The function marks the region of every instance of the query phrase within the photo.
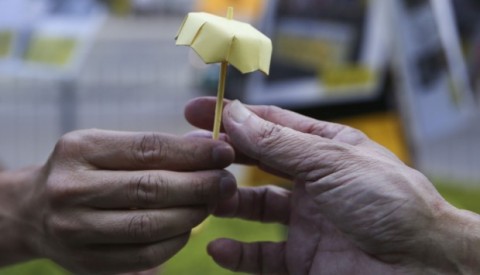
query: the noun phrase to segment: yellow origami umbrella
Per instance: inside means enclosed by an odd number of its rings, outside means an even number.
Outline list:
[[[227,18],[225,18],[206,13],[189,13],[185,19],[180,29],[176,38],[176,45],[184,45],[192,47],[203,61],[208,64],[213,63],[221,63],[221,70],[218,88],[217,101],[213,134],[214,139],[218,139],[221,123],[221,117],[223,106],[223,101],[227,68],[229,63],[243,73],[247,73],[259,70],[267,74],[269,73],[270,63],[272,52],[272,45],[271,40],[249,24],[233,20],[233,8],[228,8]]]

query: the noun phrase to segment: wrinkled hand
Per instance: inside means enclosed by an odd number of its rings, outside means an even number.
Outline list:
[[[22,212],[26,215],[23,227],[28,227],[25,236],[38,257],[49,258],[75,272],[93,274],[138,271],[154,267],[164,262],[184,246],[192,229],[207,217],[219,200],[231,197],[235,193],[236,183],[232,175],[223,169],[233,161],[234,152],[230,145],[223,142],[194,138],[182,138],[154,133],[129,133],[91,130],[70,133],[61,138],[46,165],[37,170],[32,178],[34,189],[25,196],[30,196],[29,203]]]
[[[262,242],[249,244],[225,239],[214,241],[207,249],[217,263],[231,270],[255,273],[304,274],[393,274],[437,272],[441,270],[456,270],[451,261],[453,250],[448,251],[447,240],[439,241],[438,236],[444,237],[443,225],[454,220],[449,214],[454,210],[438,193],[429,181],[420,173],[408,167],[387,150],[369,139],[361,132],[345,126],[315,120],[275,107],[254,106],[246,108],[236,100],[225,107],[223,124],[225,133],[224,138],[236,149],[239,162],[255,163],[264,170],[290,179],[295,183],[292,192],[276,187],[243,188],[231,199],[218,206],[215,214],[222,217],[235,217],[266,222],[279,222],[289,226],[288,239],[280,243]],[[191,101],[185,111],[186,117],[194,126],[210,130],[215,99],[201,98]]]

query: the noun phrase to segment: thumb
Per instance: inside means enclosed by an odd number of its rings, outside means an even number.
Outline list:
[[[323,176],[330,173],[334,167],[332,163],[339,159],[343,151],[348,150],[348,145],[337,142],[318,136],[297,131],[268,121],[261,118],[251,111],[238,101],[234,101],[225,107],[223,124],[226,132],[229,137],[232,144],[235,148],[249,157],[258,161],[260,166],[275,169],[297,179],[307,177],[310,172],[315,171],[315,177]]]

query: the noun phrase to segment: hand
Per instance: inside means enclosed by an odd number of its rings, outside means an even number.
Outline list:
[[[233,149],[224,142],[187,137],[182,138],[154,133],[129,133],[91,130],[70,133],[61,138],[46,165],[22,174],[27,176],[11,176],[4,179],[20,182],[23,189],[7,192],[15,195],[17,199],[11,199],[4,209],[10,209],[12,213],[0,216],[11,220],[12,228],[21,233],[22,243],[31,258],[43,257],[51,259],[70,270],[81,273],[115,273],[145,270],[160,265],[184,246],[188,239],[191,229],[205,219],[220,200],[233,196],[237,187],[233,176],[223,169],[233,161],[234,155]],[[2,251],[9,251],[3,244]],[[20,199],[21,204],[15,201]]]
[[[279,222],[289,226],[288,239],[281,243],[262,242],[249,244],[225,239],[217,240],[209,245],[208,250],[216,262],[226,268],[237,271],[266,274],[270,273],[309,274],[418,274],[446,272],[473,272],[479,261],[480,222],[477,215],[455,209],[442,198],[428,180],[420,173],[408,167],[387,150],[369,139],[359,131],[342,125],[313,120],[275,107],[253,106],[248,109],[237,101],[226,105],[224,112],[224,138],[236,149],[240,162],[255,163],[264,170],[292,179],[294,186],[292,192],[274,187],[243,188],[231,199],[219,205],[215,214],[222,217],[236,217],[267,222]],[[193,125],[206,129],[211,129],[214,99],[203,98],[192,101],[186,108],[186,117]]]

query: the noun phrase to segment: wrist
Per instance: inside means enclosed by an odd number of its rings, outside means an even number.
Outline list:
[[[437,256],[432,258],[437,264],[439,271],[447,273],[464,274],[476,274],[480,269],[480,216],[469,211],[458,209],[449,204],[442,215],[437,219],[435,228],[432,235],[434,245],[436,248],[433,253]]]
[[[40,170],[37,166],[16,171],[8,171],[0,172],[0,251],[8,251],[9,253],[0,257],[0,266],[12,264],[19,262],[26,261],[39,257],[34,244],[37,238],[36,230],[39,226],[37,214],[38,206],[35,202],[38,195],[38,188],[35,180]]]

